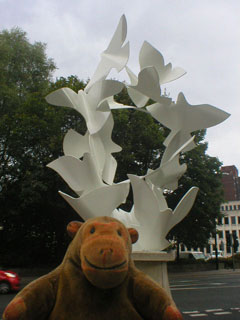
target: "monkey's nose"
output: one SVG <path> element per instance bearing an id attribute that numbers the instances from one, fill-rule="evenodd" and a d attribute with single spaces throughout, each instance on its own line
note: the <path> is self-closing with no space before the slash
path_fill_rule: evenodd
<path id="1" fill-rule="evenodd" d="M 111 248 L 104 248 L 103 250 L 103 247 L 100 251 L 100 254 L 103 255 L 111 255 L 113 253 L 113 249 Z"/>
<path id="2" fill-rule="evenodd" d="M 113 249 L 109 248 L 103 248 L 100 250 L 100 254 L 102 261 L 102 262 L 104 266 L 111 262 L 113 257 Z"/>

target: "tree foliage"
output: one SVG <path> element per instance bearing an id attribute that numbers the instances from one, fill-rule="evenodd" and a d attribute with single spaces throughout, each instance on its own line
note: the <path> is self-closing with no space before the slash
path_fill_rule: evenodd
<path id="1" fill-rule="evenodd" d="M 72 118 L 66 110 L 49 106 L 45 101 L 46 94 L 60 84 L 61 80 L 51 83 L 51 73 L 56 68 L 52 60 L 47 58 L 44 45 L 40 43 L 30 44 L 24 32 L 18 29 L 14 29 L 10 31 L 3 31 L 0 35 L 0 49 L 2 53 L 0 61 L 0 114 L 0 183 L 2 191 L 0 193 L 0 204 L 1 210 L 0 223 L 4 229 L 0 233 L 2 246 L 0 250 L 2 260 L 21 263 L 26 263 L 31 261 L 40 262 L 47 258 L 50 261 L 62 256 L 62 249 L 64 242 L 66 245 L 65 232 L 66 224 L 75 214 L 57 193 L 58 189 L 66 189 L 65 183 L 45 165 L 61 155 L 63 135 L 70 126 L 69 118 Z M 63 80 L 70 85 L 74 85 L 74 77 Z M 16 258 L 20 251 L 22 256 Z M 78 81 L 78 86 L 82 83 Z"/>

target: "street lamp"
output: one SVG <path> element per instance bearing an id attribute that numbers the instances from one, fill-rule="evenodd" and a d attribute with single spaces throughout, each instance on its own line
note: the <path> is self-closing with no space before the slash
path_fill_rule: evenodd
<path id="1" fill-rule="evenodd" d="M 218 248 L 217 233 L 217 227 L 216 225 L 215 236 L 215 250 L 216 264 L 216 270 L 220 269 L 219 268 L 218 253 Z"/>

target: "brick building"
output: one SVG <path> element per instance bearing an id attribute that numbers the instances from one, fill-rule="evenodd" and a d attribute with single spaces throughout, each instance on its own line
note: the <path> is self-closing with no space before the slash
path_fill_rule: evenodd
<path id="1" fill-rule="evenodd" d="M 221 169 L 223 176 L 222 175 L 222 180 L 224 191 L 224 195 L 225 201 L 235 201 L 240 200 L 240 179 L 238 175 L 238 171 L 236 167 L 233 165 L 229 166 L 223 166 Z"/>

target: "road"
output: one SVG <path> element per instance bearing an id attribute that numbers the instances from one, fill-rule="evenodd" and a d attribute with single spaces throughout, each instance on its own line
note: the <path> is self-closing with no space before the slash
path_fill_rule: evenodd
<path id="1" fill-rule="evenodd" d="M 224 271 L 216 271 L 196 273 L 180 274 L 176 275 L 172 274 L 169 275 L 170 286 L 173 298 L 179 308 L 183 314 L 185 319 L 206 319 L 236 320 L 240 319 L 240 270 L 234 271 L 222 270 Z"/>
<path id="2" fill-rule="evenodd" d="M 229 270 L 191 273 L 169 274 L 170 285 L 173 298 L 178 307 L 183 314 L 185 320 L 189 319 L 224 320 L 240 320 L 240 269 L 235 271 Z M 4 309 L 8 303 L 12 300 L 15 295 L 14 294 L 0 295 L 0 320 Z M 27 283 L 34 278 L 31 277 L 27 278 L 23 278 L 23 286 L 27 284 Z"/>

